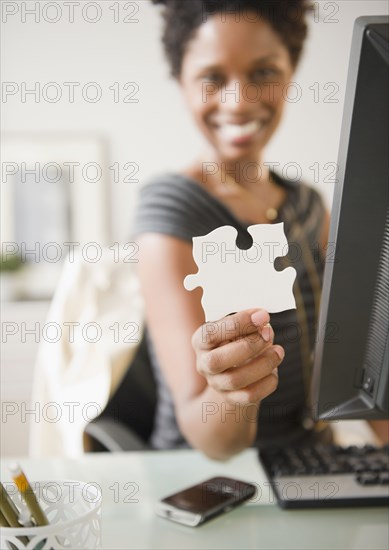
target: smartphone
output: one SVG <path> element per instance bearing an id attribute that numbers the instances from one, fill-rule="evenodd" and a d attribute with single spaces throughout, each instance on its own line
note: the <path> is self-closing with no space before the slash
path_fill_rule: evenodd
<path id="1" fill-rule="evenodd" d="M 195 527 L 216 516 L 229 511 L 253 497 L 256 493 L 256 487 L 252 484 L 225 477 L 215 477 L 203 482 L 166 497 L 157 504 L 156 513 L 160 516 L 185 525 Z"/>

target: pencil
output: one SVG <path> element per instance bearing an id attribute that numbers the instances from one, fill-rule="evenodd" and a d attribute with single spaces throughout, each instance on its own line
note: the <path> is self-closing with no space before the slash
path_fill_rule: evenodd
<path id="1" fill-rule="evenodd" d="M 29 510 L 36 526 L 43 526 L 49 524 L 48 520 L 39 503 L 24 473 L 21 468 L 18 464 L 14 463 L 9 466 L 12 478 L 26 503 Z"/>
<path id="2" fill-rule="evenodd" d="M 0 510 L 0 527 L 10 527 L 10 526 L 8 522 L 2 512 Z"/>
<path id="3" fill-rule="evenodd" d="M 1 527 L 15 527 L 20 528 L 21 526 L 20 522 L 18 521 L 19 517 L 19 512 L 16 506 L 8 494 L 5 488 L 0 481 L 0 523 Z M 29 542 L 29 538 L 25 536 L 21 536 L 17 538 L 26 546 Z M 16 548 L 14 544 L 11 548 Z"/>
<path id="4" fill-rule="evenodd" d="M 0 481 L 0 512 L 4 517 L 8 524 L 8 526 L 15 527 L 21 527 L 19 521 L 19 512 L 17 508 L 8 494 L 5 488 Z"/>
<path id="5" fill-rule="evenodd" d="M 10 527 L 9 524 L 6 519 L 0 510 L 0 527 Z M 18 550 L 16 546 L 12 543 L 8 541 L 6 541 L 7 548 L 10 550 Z M 29 542 L 29 539 L 27 539 L 26 544 Z"/>

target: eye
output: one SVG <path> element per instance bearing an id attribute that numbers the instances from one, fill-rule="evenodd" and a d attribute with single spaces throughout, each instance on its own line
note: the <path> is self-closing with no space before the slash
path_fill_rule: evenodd
<path id="1" fill-rule="evenodd" d="M 280 74 L 279 70 L 272 68 L 266 67 L 268 68 L 264 68 L 256 69 L 252 74 L 252 79 L 255 80 L 266 80 L 275 79 L 280 76 L 278 75 Z"/>
<path id="2" fill-rule="evenodd" d="M 222 85 L 224 80 L 223 76 L 219 73 L 215 72 L 209 72 L 211 73 L 207 73 L 202 77 L 203 81 L 210 82 L 218 85 Z"/>

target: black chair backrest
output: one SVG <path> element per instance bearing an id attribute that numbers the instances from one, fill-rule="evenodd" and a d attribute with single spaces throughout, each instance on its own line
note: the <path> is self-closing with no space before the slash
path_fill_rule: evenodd
<path id="1" fill-rule="evenodd" d="M 157 397 L 156 385 L 150 361 L 147 344 L 147 333 L 145 331 L 136 354 L 131 364 L 127 370 L 119 386 L 99 418 L 110 418 L 114 420 L 118 420 L 127 426 L 141 438 L 146 444 L 150 436 L 153 428 Z"/>

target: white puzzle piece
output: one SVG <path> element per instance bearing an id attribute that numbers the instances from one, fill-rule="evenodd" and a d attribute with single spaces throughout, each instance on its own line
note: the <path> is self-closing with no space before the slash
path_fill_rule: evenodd
<path id="1" fill-rule="evenodd" d="M 274 266 L 275 258 L 288 254 L 288 244 L 282 223 L 277 224 L 256 224 L 247 228 L 253 239 L 253 246 L 247 250 L 240 249 L 236 246 L 237 230 L 233 227 L 228 225 L 220 227 L 206 235 L 193 238 L 193 257 L 199 269 L 197 273 L 186 276 L 184 286 L 188 291 L 200 286 L 203 287 L 202 305 L 207 321 L 215 321 L 233 312 L 253 308 L 262 308 L 271 313 L 297 308 L 292 289 L 296 275 L 295 269 L 289 266 L 282 271 L 275 271 Z"/>

